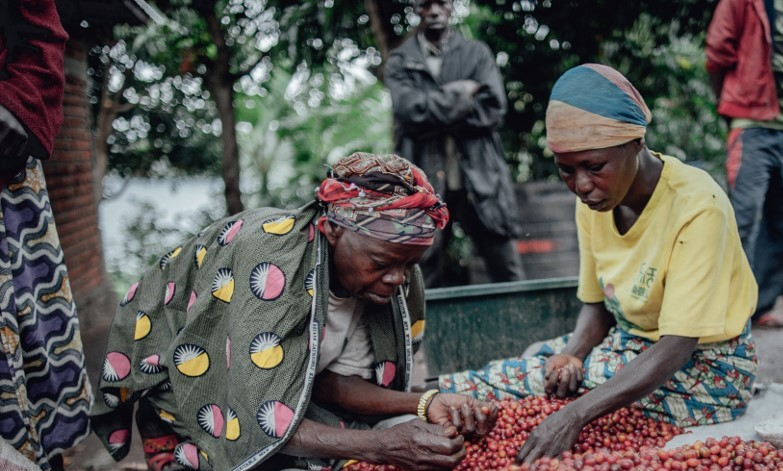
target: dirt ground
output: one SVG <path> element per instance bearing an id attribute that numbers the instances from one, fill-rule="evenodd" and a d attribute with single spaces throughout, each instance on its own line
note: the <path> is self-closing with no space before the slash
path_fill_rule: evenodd
<path id="1" fill-rule="evenodd" d="M 70 471 L 121 471 L 142 470 L 146 469 L 140 444 L 137 438 L 134 442 L 131 453 L 120 462 L 114 462 L 93 434 L 89 438 L 69 451 L 66 455 L 66 468 Z M 760 364 L 757 381 L 764 384 L 775 383 L 783 383 L 783 329 L 754 329 L 753 334 L 756 339 Z M 414 374 L 414 383 L 420 383 L 427 375 L 423 357 L 418 357 Z M 91 377 L 95 377 L 98 372 L 92 372 Z M 85 339 L 85 344 L 93 343 Z M 134 432 L 134 437 L 138 437 L 138 433 Z"/>

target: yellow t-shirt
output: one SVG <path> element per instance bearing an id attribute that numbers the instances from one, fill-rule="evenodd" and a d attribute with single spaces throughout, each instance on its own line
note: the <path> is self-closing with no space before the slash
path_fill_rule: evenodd
<path id="1" fill-rule="evenodd" d="M 580 255 L 578 298 L 585 303 L 603 302 L 616 319 L 619 326 L 633 334 L 655 341 L 666 335 L 698 337 L 700 343 L 722 341 L 738 336 L 755 310 L 757 299 L 757 285 L 740 242 L 733 210 L 726 194 L 706 172 L 683 163 L 676 158 L 653 153 L 665 162 L 660 179 L 645 209 L 627 233 L 621 235 L 616 228 L 612 212 L 594 212 L 578 201 L 576 213 Z"/>

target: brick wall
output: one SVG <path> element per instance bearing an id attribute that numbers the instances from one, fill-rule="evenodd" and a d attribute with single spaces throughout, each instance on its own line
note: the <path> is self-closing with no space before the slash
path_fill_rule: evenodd
<path id="1" fill-rule="evenodd" d="M 64 101 L 64 122 L 55 141 L 53 154 L 50 160 L 44 162 L 44 170 L 55 221 L 62 246 L 77 309 L 81 321 L 83 336 L 92 330 L 103 330 L 112 317 L 117 297 L 110 288 L 105 268 L 98 222 L 98 214 L 93 184 L 92 163 L 93 136 L 87 94 L 88 77 L 86 71 L 87 50 L 81 41 L 72 37 L 66 48 L 65 72 L 66 78 Z"/>

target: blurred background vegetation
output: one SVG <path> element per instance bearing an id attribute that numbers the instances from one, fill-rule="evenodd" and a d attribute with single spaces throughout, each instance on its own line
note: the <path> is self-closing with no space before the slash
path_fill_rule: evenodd
<path id="1" fill-rule="evenodd" d="M 231 215 L 245 208 L 266 205 L 294 207 L 310 199 L 314 186 L 325 174 L 325 164 L 354 151 L 392 152 L 391 102 L 382 82 L 384 62 L 389 52 L 415 31 L 418 21 L 409 0 L 146 0 L 158 13 L 143 27 L 118 27 L 98 35 L 90 54 L 91 95 L 98 146 L 98 170 L 109 177 L 103 189 L 104 198 L 113 198 L 132 177 L 165 178 L 192 175 L 218 176 L 224 183 L 225 211 Z M 717 116 L 704 64 L 704 37 L 717 0 L 644 0 L 625 2 L 613 0 L 455 0 L 454 24 L 464 35 L 489 43 L 504 77 L 510 108 L 502 132 L 508 162 L 517 183 L 558 178 L 545 144 L 544 114 L 552 84 L 561 73 L 580 62 L 601 62 L 617 68 L 637 86 L 652 111 L 653 121 L 648 132 L 648 147 L 702 165 L 722 183 L 725 126 Z M 149 215 L 155 208 L 144 208 L 141 218 L 129 218 L 137 229 L 167 230 L 174 228 L 156 228 Z M 161 250 L 137 249 L 137 255 L 146 257 Z"/>

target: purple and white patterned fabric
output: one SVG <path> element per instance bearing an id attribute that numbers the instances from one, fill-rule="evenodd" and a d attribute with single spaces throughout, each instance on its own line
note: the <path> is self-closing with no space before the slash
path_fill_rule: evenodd
<path id="1" fill-rule="evenodd" d="M 30 158 L 25 169 L 9 181 L 0 192 L 0 338 L 3 344 L 0 359 L 0 436 L 44 470 L 51 469 L 49 459 L 78 443 L 89 434 L 89 412 L 92 400 L 89 381 L 86 373 L 78 320 L 60 245 L 53 218 L 40 161 Z"/>

